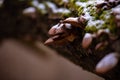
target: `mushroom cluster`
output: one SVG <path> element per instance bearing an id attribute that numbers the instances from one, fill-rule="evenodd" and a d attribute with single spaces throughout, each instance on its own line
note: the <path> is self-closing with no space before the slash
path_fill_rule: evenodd
<path id="1" fill-rule="evenodd" d="M 48 33 L 50 36 L 51 37 L 47 40 L 46 40 L 45 44 L 48 45 L 54 44 L 61 45 L 67 44 L 69 42 L 73 42 L 77 35 L 76 36 L 77 33 L 76 32 L 79 27 L 81 30 L 84 30 L 86 19 L 85 21 L 84 17 L 80 16 L 82 17 L 74 17 L 76 18 L 70 17 L 64 20 L 62 20 L 57 24 L 52 27 L 48 32 Z"/>
<path id="2" fill-rule="evenodd" d="M 120 0 L 105 0 L 101 3 L 95 4 L 95 6 L 93 6 L 96 11 L 95 14 L 99 13 L 97 14 L 101 15 L 96 17 L 97 16 L 92 17 L 89 11 L 91 8 L 91 7 L 83 5 L 81 4 L 85 2 L 80 2 L 78 0 L 77 4 L 79 3 L 79 6 L 84 8 L 86 9 L 82 9 L 85 13 L 81 15 L 79 16 L 81 17 L 72 17 L 66 18 L 66 19 L 61 21 L 56 25 L 51 28 L 48 33 L 50 36 L 51 37 L 47 40 L 46 40 L 45 44 L 50 45 L 52 44 L 57 45 L 64 45 L 67 43 L 74 42 L 74 40 L 78 37 L 77 33 L 81 33 L 83 32 L 82 36 L 80 43 L 80 45 L 82 48 L 82 49 L 90 51 L 90 49 L 92 54 L 92 51 L 100 52 L 105 51 L 105 50 L 107 47 L 111 49 L 112 49 L 111 52 L 108 53 L 101 58 L 96 65 L 95 70 L 98 73 L 105 73 L 109 71 L 115 67 L 118 63 L 120 58 L 120 48 L 116 46 L 120 46 L 120 33 L 118 28 L 120 27 L 120 4 Z M 96 30 L 94 30 L 90 31 L 91 28 L 94 28 L 90 26 L 92 25 L 95 26 Z M 81 29 L 82 31 L 82 32 L 77 32 L 77 29 Z M 107 22 L 110 20 L 111 20 L 111 22 Z M 91 4 L 90 0 L 89 3 L 90 4 Z M 94 43 L 94 45 L 91 44 Z M 101 13 L 100 11 L 101 9 Z M 92 49 L 91 47 L 92 45 Z"/>

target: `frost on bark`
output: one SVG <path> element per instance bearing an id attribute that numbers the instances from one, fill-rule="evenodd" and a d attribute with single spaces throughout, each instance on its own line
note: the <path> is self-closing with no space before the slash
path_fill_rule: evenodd
<path id="1" fill-rule="evenodd" d="M 43 41 L 48 40 L 44 43 L 47 45 L 53 45 L 49 47 L 51 47 L 55 49 L 62 55 L 74 63 L 80 66 L 84 69 L 91 72 L 96 74 L 106 79 L 107 80 L 119 80 L 120 78 L 120 71 L 119 73 L 120 67 L 119 57 L 120 55 L 120 0 L 58 0 L 44 1 L 38 0 L 40 1 L 34 0 L 29 1 L 25 0 L 14 0 L 16 1 L 2 0 L 4 1 L 0 3 L 0 34 L 1 40 L 8 38 L 13 38 L 28 42 Z"/>

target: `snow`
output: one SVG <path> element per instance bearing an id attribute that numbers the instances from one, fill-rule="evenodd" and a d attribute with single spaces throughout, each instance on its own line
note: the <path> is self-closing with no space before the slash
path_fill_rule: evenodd
<path id="1" fill-rule="evenodd" d="M 37 7 L 39 4 L 38 0 L 33 0 L 32 3 L 33 6 Z"/>
<path id="2" fill-rule="evenodd" d="M 39 2 L 38 8 L 44 10 L 46 8 L 44 4 L 40 3 Z"/>

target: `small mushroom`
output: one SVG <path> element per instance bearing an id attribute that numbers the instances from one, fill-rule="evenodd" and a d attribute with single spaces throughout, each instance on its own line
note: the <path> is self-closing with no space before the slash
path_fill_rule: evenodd
<path id="1" fill-rule="evenodd" d="M 64 33 L 65 31 L 63 27 L 65 26 L 65 25 L 61 23 L 61 24 L 54 25 L 48 32 L 49 35 L 52 36 Z"/>
<path id="2" fill-rule="evenodd" d="M 51 28 L 48 32 L 49 35 L 54 35 L 56 32 L 56 28 Z"/>
<path id="3" fill-rule="evenodd" d="M 54 25 L 48 32 L 49 35 L 54 35 L 56 32 L 56 28 L 60 25 L 58 24 Z"/>
<path id="4" fill-rule="evenodd" d="M 67 19 L 63 20 L 63 23 L 78 23 L 78 17 L 73 18 L 75 17 L 68 17 L 70 18 L 65 18 Z"/>
<path id="5" fill-rule="evenodd" d="M 49 45 L 53 43 L 55 41 L 51 38 L 47 39 L 44 43 L 45 45 Z"/>
<path id="6" fill-rule="evenodd" d="M 109 34 L 110 33 L 109 29 L 100 29 L 99 31 L 98 29 L 97 36 L 97 37 L 102 35 L 103 34 Z"/>
<path id="7" fill-rule="evenodd" d="M 115 52 L 113 52 L 107 55 L 100 61 L 98 63 L 96 66 L 96 72 L 99 73 L 105 73 L 109 71 L 116 66 L 119 60 L 120 55 L 117 53 Z"/>
<path id="8" fill-rule="evenodd" d="M 86 33 L 83 38 L 82 43 L 82 47 L 84 48 L 88 48 L 92 42 L 93 39 L 92 34 L 88 33 Z"/>
<path id="9" fill-rule="evenodd" d="M 75 27 L 79 27 L 83 29 L 85 28 L 83 27 L 82 27 L 86 21 L 83 17 L 74 17 L 76 18 L 72 17 L 70 17 L 60 22 L 65 23 L 69 23 L 73 26 Z"/>
<path id="10" fill-rule="evenodd" d="M 44 44 L 47 45 L 55 44 L 60 45 L 64 44 L 68 42 L 72 42 L 75 38 L 75 35 L 71 32 L 72 28 L 71 24 L 67 23 L 60 23 L 56 25 L 51 28 L 48 33 L 51 37 L 47 40 L 46 40 Z"/>
<path id="11" fill-rule="evenodd" d="M 106 46 L 108 45 L 108 42 L 106 41 L 102 42 L 101 42 L 96 45 L 95 50 L 101 50 Z"/>
<path id="12" fill-rule="evenodd" d="M 46 45 L 50 45 L 55 43 L 56 39 L 59 38 L 59 35 L 57 35 L 52 37 L 51 37 L 47 40 L 46 40 L 44 44 Z"/>
<path id="13" fill-rule="evenodd" d="M 83 29 L 79 26 L 82 25 L 83 25 L 83 24 L 85 20 L 85 19 L 82 18 L 84 17 L 79 18 L 81 17 L 77 17 L 73 18 L 75 17 L 71 17 L 69 18 L 68 18 L 59 22 L 59 23 L 55 25 L 50 29 L 48 33 L 50 36 L 50 38 L 44 43 L 49 45 L 52 44 L 59 44 L 57 45 L 61 44 L 59 45 L 63 44 L 64 46 L 64 44 L 69 42 L 73 42 L 77 35 L 76 31 L 79 30 L 77 28 Z M 53 38 L 56 36 L 59 36 L 57 38 Z M 80 22 L 81 21 L 83 22 Z"/>

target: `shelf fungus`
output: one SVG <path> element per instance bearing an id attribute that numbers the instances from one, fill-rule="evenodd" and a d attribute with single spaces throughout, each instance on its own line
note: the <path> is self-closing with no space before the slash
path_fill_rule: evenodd
<path id="1" fill-rule="evenodd" d="M 111 53 L 110 53 L 103 58 L 97 65 L 96 68 L 96 72 L 99 73 L 105 73 L 109 71 L 115 67 L 118 63 L 120 55 L 118 54 L 120 53 L 113 52 Z"/>
<path id="2" fill-rule="evenodd" d="M 51 37 L 47 40 L 45 42 L 46 45 L 56 44 L 57 45 L 63 45 L 69 42 L 73 42 L 77 35 L 76 34 L 76 28 L 79 28 L 84 30 L 83 24 L 85 21 L 85 19 L 79 17 L 73 18 L 75 17 L 71 17 L 64 20 L 61 20 L 58 24 L 54 25 L 48 32 L 48 33 L 50 36 Z"/>

